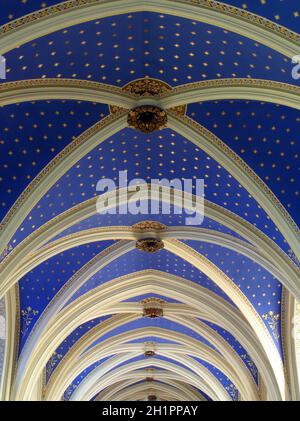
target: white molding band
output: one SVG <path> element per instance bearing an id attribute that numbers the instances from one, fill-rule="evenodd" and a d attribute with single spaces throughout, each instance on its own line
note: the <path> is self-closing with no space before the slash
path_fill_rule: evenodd
<path id="1" fill-rule="evenodd" d="M 221 360 L 216 354 L 214 355 L 212 350 L 208 348 L 205 352 L 201 352 L 202 346 L 198 341 L 198 352 L 196 348 L 192 350 L 187 347 L 174 347 L 173 351 L 169 346 L 160 346 L 156 344 L 157 355 L 168 356 L 184 364 L 184 360 L 180 360 L 182 354 L 190 355 L 201 358 L 214 364 L 230 378 L 233 378 L 237 386 L 246 399 L 251 400 L 257 396 L 253 387 L 250 382 L 250 388 L 246 394 L 245 389 L 245 385 L 238 379 L 238 375 L 233 372 L 227 364 L 226 368 L 225 360 Z M 106 350 L 101 350 L 101 345 L 91 352 L 94 356 L 93 358 L 87 359 L 88 355 L 86 356 L 86 360 L 83 365 L 83 361 L 79 362 L 79 366 L 75 372 L 80 374 L 81 370 L 78 369 L 80 368 L 84 369 L 98 360 L 111 355 L 117 355 L 127 353 L 136 353 L 139 355 L 143 355 L 144 344 L 136 344 L 126 345 L 127 342 L 120 344 L 119 348 L 113 346 L 113 344 L 109 350 L 109 344 Z M 139 337 L 144 337 L 147 332 L 163 338 L 174 338 L 174 332 L 166 331 L 164 335 L 159 329 L 150 329 L 150 328 L 145 331 L 140 333 Z M 47 400 L 58 400 L 64 390 L 60 387 L 56 395 L 45 396 Z M 98 352 L 99 358 L 97 358 L 96 352 Z M 176 352 L 176 357 L 172 354 Z M 134 331 L 132 336 L 135 336 Z"/>
<path id="2" fill-rule="evenodd" d="M 214 395 L 217 398 L 214 400 L 231 401 L 229 396 L 215 376 L 213 376 L 209 370 L 203 366 L 198 365 L 197 369 L 193 372 L 176 364 L 153 358 L 149 358 L 145 361 L 138 361 L 133 363 L 129 363 L 117 368 L 112 368 L 127 360 L 139 355 L 132 353 L 121 357 L 114 357 L 105 362 L 90 373 L 80 384 L 71 396 L 71 400 L 75 400 L 84 401 L 89 400 L 98 392 L 116 381 L 124 378 L 123 375 L 128 378 L 130 371 L 152 366 L 168 370 L 189 380 L 189 383 L 202 390 L 210 396 Z"/>
<path id="3" fill-rule="evenodd" d="M 250 303 L 239 291 L 239 290 L 234 283 L 210 262 L 198 253 L 182 243 L 175 240 L 164 239 L 166 249 L 190 262 L 196 267 L 203 272 L 219 286 L 232 300 L 239 308 L 241 312 L 245 315 L 249 322 L 252 318 L 252 326 L 260 338 L 266 351 L 269 348 L 269 353 L 276 352 L 273 356 L 273 364 L 277 371 L 278 376 L 282 375 L 282 364 L 277 350 L 271 337 L 267 341 L 265 337 L 266 331 L 264 331 L 264 325 L 259 316 L 258 317 L 262 324 L 257 323 L 257 316 L 252 317 L 255 312 Z M 273 350 L 270 349 L 270 345 L 272 345 Z M 41 250 L 38 255 L 42 255 Z M 275 354 L 277 357 L 277 364 Z M 239 299 L 243 296 L 242 300 Z M 79 243 L 73 245 L 79 245 Z"/>
<path id="4" fill-rule="evenodd" d="M 239 78 L 229 78 L 227 79 L 218 79 L 191 83 L 178 86 L 172 89 L 172 91 L 164 94 L 160 97 L 160 105 L 165 109 L 173 108 L 183 104 L 190 104 L 200 102 L 222 100 L 246 100 L 268 102 L 283 105 L 300 110 L 300 87 L 270 80 Z"/>
<path id="5" fill-rule="evenodd" d="M 279 104 L 300 110 L 300 87 L 270 80 L 239 78 L 228 78 L 189 83 L 175 87 L 171 91 L 154 98 L 160 107 L 167 109 L 198 102 L 221 100 L 246 100 L 261 101 Z M 117 106 L 128 110 L 135 106 L 140 97 L 129 93 L 118 87 L 112 85 L 91 81 L 60 78 L 46 78 L 44 79 L 33 79 L 2 83 L 0 85 L 0 105 L 3 106 L 11 104 L 31 101 L 50 100 L 57 99 L 86 101 Z"/>
<path id="6" fill-rule="evenodd" d="M 174 383 L 186 385 L 193 390 L 195 386 L 190 384 L 188 379 L 165 369 L 163 370 L 158 370 L 154 368 L 148 368 L 136 370 L 132 369 L 131 371 L 121 376 L 120 380 L 116 379 L 111 386 L 106 387 L 105 390 L 100 391 L 97 396 L 96 401 L 99 395 L 99 400 L 110 400 L 114 390 L 121 391 L 124 385 L 133 384 L 137 382 L 143 381 L 146 377 L 150 376 L 156 379 L 159 377 L 159 381 L 170 384 Z M 207 390 L 207 395 L 213 399 L 217 400 L 214 391 L 209 391 L 210 387 L 206 384 Z"/>
<path id="7" fill-rule="evenodd" d="M 257 335 L 270 361 L 272 361 L 273 368 L 277 378 L 283 399 L 285 399 L 287 391 L 285 381 L 285 377 L 281 358 L 272 338 L 260 317 L 248 299 L 242 294 L 240 290 L 231 279 L 224 274 L 221 270 L 214 265 L 206 258 L 200 254 L 193 251 L 186 245 L 176 240 L 165 240 L 165 248 L 178 256 L 186 260 L 201 271 L 218 285 L 228 296 L 239 309 L 246 319 Z"/>
<path id="8" fill-rule="evenodd" d="M 126 92 L 120 88 L 114 86 L 91 81 L 60 78 L 47 78 L 43 79 L 37 79 L 23 80 L 12 82 L 0 83 L 0 105 L 5 106 L 10 104 L 44 100 L 69 100 L 88 101 L 96 103 L 107 104 L 129 109 L 135 105 L 136 101 L 136 97 Z"/>
<path id="9" fill-rule="evenodd" d="M 232 380 L 245 400 L 258 400 L 258 393 L 257 388 L 249 371 L 229 345 L 217 334 L 211 329 L 199 322 L 197 332 L 216 347 L 217 351 L 185 335 L 169 330 L 158 328 L 148 328 L 136 329 L 110 338 L 86 352 L 77 360 L 70 361 L 70 365 L 68 371 L 62 379 L 59 372 L 55 378 L 61 381 L 47 386 L 45 397 L 48 400 L 59 400 L 67 386 L 83 371 L 88 367 L 97 361 L 108 356 L 131 351 L 133 352 L 138 351 L 143 355 L 144 349 L 144 343 L 132 344 L 128 344 L 128 342 L 148 336 L 152 336 L 167 339 L 175 342 L 181 345 L 159 344 L 155 345 L 156 354 L 167 356 L 172 354 L 173 352 L 197 357 L 205 360 L 216 367 Z M 179 318 L 177 323 L 185 325 L 186 318 L 182 318 L 181 322 Z M 171 320 L 174 314 L 167 317 Z M 193 322 L 197 324 L 197 320 Z"/>
<path id="10" fill-rule="evenodd" d="M 6 339 L 1 384 L 1 393 L 0 400 L 9 401 L 11 396 L 11 390 L 13 379 L 15 374 L 18 349 L 19 338 L 18 334 L 19 330 L 19 311 L 20 313 L 19 304 L 19 289 L 18 285 L 15 285 L 6 293 L 5 298 L 6 322 Z"/>
<path id="11" fill-rule="evenodd" d="M 68 300 L 87 280 L 102 268 L 134 248 L 136 240 L 144 237 L 127 227 L 107 227 L 79 232 L 45 245 L 59 233 L 96 212 L 95 200 L 89 200 L 61 214 L 29 236 L 1 263 L 0 296 L 6 297 L 8 337 L 5 354 L 1 399 L 43 400 L 45 391 L 46 399 L 57 401 L 76 374 L 103 356 L 114 355 L 86 377 L 73 394 L 71 400 L 90 400 L 97 392 L 99 397 L 109 391 L 111 397 L 129 399 L 135 396 L 146 397 L 148 384 L 137 385 L 133 383 L 149 363 L 161 368 L 166 383 L 155 385 L 162 397 L 181 397 L 175 382 L 182 378 L 185 398 L 197 398 L 191 389 L 187 389 L 186 383 L 198 387 L 215 400 L 230 400 L 223 386 L 206 368 L 190 356 L 196 356 L 206 360 L 225 373 L 236 385 L 243 400 L 259 400 L 258 391 L 252 376 L 234 350 L 215 332 L 197 319 L 209 320 L 229 330 L 245 348 L 257 366 L 262 380 L 262 392 L 270 399 L 278 400 L 299 399 L 299 389 L 296 369 L 292 319 L 297 307 L 294 297 L 300 300 L 299 268 L 268 238 L 241 218 L 208 202 L 207 216 L 229 227 L 249 241 L 252 245 L 228 235 L 206 229 L 168 228 L 164 233 L 152 233 L 163 240 L 166 250 L 186 260 L 200 270 L 229 296 L 237 309 L 215 295 L 188 281 L 156 271 L 150 271 L 115 279 L 85 294 L 65 307 Z M 232 6 L 209 0 L 73 0 L 38 11 L 0 27 L 0 55 L 31 40 L 77 24 L 107 17 L 143 11 L 173 15 L 217 26 L 258 42 L 290 58 L 300 52 L 300 35 L 270 21 Z M 300 88 L 278 82 L 241 79 L 225 79 L 182 85 L 156 98 L 156 103 L 168 111 L 168 126 L 211 156 L 239 182 L 260 205 L 278 228 L 300 261 L 299 228 L 275 196 L 249 166 L 220 139 L 194 121 L 175 113 L 174 107 L 197 102 L 224 99 L 240 99 L 272 102 L 300 110 Z M 85 131 L 52 160 L 22 193 L 4 219 L 0 229 L 0 253 L 9 243 L 15 232 L 42 197 L 66 172 L 91 150 L 126 126 L 127 110 L 137 104 L 137 97 L 119 88 L 94 82 L 65 79 L 43 79 L 7 83 L 0 85 L 0 105 L 39 100 L 62 99 L 99 102 L 116 106 L 120 109 Z M 251 303 L 232 280 L 209 260 L 178 240 L 204 241 L 229 248 L 254 260 L 277 278 L 290 292 L 285 301 L 283 331 L 284 349 L 289 354 L 284 368 L 280 355 L 268 330 Z M 110 247 L 83 266 L 67 283 L 48 306 L 34 327 L 22 352 L 15 375 L 19 308 L 17 283 L 29 270 L 58 253 L 81 244 L 109 239 L 121 241 Z M 147 292 L 160 294 L 181 300 L 182 304 L 166 304 L 165 317 L 193 329 L 215 345 L 216 351 L 182 334 L 156 328 L 142 329 L 119 335 L 86 352 L 84 348 L 95 335 L 141 317 L 141 304 L 122 301 Z M 71 348 L 52 375 L 49 383 L 44 391 L 44 368 L 51 355 L 62 341 L 79 325 L 96 317 L 113 314 L 112 318 L 87 334 Z M 127 344 L 128 338 L 141 339 L 147 333 L 178 341 L 179 345 L 161 344 L 157 346 L 158 355 L 171 357 L 187 368 L 157 359 L 124 364 L 121 368 L 117 365 L 143 353 L 142 344 Z M 174 203 L 182 197 L 175 193 Z"/>
<path id="12" fill-rule="evenodd" d="M 233 175 L 250 193 L 266 211 L 290 244 L 296 255 L 300 257 L 300 242 L 298 232 L 294 222 L 276 199 L 274 195 L 240 158 L 235 155 L 224 143 L 198 124 L 187 118 L 179 117 L 169 112 L 170 127 L 174 129 L 202 149 L 211 156 Z M 126 126 L 124 112 L 109 120 L 105 119 L 85 132 L 60 153 L 24 191 L 9 212 L 3 222 L 2 241 L 2 248 L 4 248 L 16 229 L 34 206 L 52 185 L 75 163 L 90 150 L 121 128 Z M 299 299 L 300 291 L 298 278 L 294 278 L 295 285 L 291 284 L 286 287 Z M 193 122 L 189 127 L 185 123 L 189 121 Z M 285 265 L 289 273 L 292 268 Z M 0 290 L 0 296 L 6 291 Z M 210 138 L 214 138 L 215 142 Z"/>
<path id="13" fill-rule="evenodd" d="M 51 322 L 56 319 L 59 312 L 80 286 L 84 284 L 86 278 L 88 279 L 100 270 L 125 253 L 133 249 L 134 245 L 127 242 L 122 243 L 122 242 L 110 248 L 110 249 L 98 254 L 91 262 L 96 264 L 92 265 L 85 265 L 81 270 L 77 272 L 77 276 L 72 277 L 67 284 L 44 311 L 36 326 L 31 333 L 20 356 L 18 364 L 18 370 L 16 380 L 17 384 L 21 381 L 25 367 L 31 357 L 32 353 L 37 346 L 42 334 L 46 331 Z"/>
<path id="14" fill-rule="evenodd" d="M 295 355 L 296 363 L 293 364 L 292 367 L 296 366 L 297 372 L 297 374 L 294 374 L 297 379 L 296 383 L 298 383 L 298 387 L 296 392 L 299 396 L 300 392 L 299 388 L 300 378 L 300 306 L 299 302 L 296 301 L 294 304 L 294 315 L 292 320 L 293 322 L 293 330 L 294 340 L 295 352 L 294 350 Z"/>
<path id="15" fill-rule="evenodd" d="M 131 386 L 124 388 L 120 391 L 115 393 L 111 398 L 111 400 L 118 400 L 123 401 L 132 400 L 136 401 L 138 397 L 143 398 L 143 396 L 145 401 L 148 396 L 154 394 L 158 394 L 160 398 L 167 397 L 175 399 L 179 401 L 196 401 L 201 400 L 199 395 L 193 394 L 182 384 L 178 387 L 172 387 L 169 383 L 169 385 L 158 382 L 151 382 L 151 385 L 147 384 L 147 383 L 136 385 Z"/>
<path id="16" fill-rule="evenodd" d="M 282 324 L 281 328 L 282 332 L 282 340 L 284 352 L 286 372 L 287 372 L 288 382 L 292 401 L 300 401 L 299 376 L 297 364 L 297 350 L 296 346 L 297 340 L 297 322 L 296 313 L 297 303 L 294 297 L 288 291 L 284 291 L 282 295 Z"/>

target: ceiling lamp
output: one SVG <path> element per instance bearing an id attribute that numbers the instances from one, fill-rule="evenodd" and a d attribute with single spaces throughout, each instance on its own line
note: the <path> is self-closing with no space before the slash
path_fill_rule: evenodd
<path id="1" fill-rule="evenodd" d="M 146 239 L 141 239 L 136 242 L 136 248 L 144 252 L 153 253 L 158 251 L 164 248 L 164 244 L 163 241 L 160 240 L 155 238 L 144 238 Z"/>
<path id="2" fill-rule="evenodd" d="M 151 133 L 157 130 L 160 130 L 166 127 L 167 123 L 167 115 L 165 111 L 159 107 L 155 105 L 142 105 L 136 107 L 129 111 L 127 120 L 129 127 L 133 128 L 141 132 L 146 133 Z"/>
<path id="3" fill-rule="evenodd" d="M 146 352 L 145 350 L 144 356 L 148 358 L 153 357 L 156 355 L 155 351 L 151 350 L 147 350 Z"/>
<path id="4" fill-rule="evenodd" d="M 150 298 L 140 301 L 143 305 L 143 315 L 144 317 L 153 318 L 163 317 L 163 306 L 165 303 L 165 301 L 158 298 Z"/>

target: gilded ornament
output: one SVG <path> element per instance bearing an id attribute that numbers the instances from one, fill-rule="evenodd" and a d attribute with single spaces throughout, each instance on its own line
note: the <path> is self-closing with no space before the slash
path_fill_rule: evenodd
<path id="1" fill-rule="evenodd" d="M 132 226 L 132 231 L 137 232 L 157 231 L 164 231 L 167 229 L 166 225 L 159 223 L 161 222 L 153 221 L 142 221 L 138 223 L 137 223 Z"/>
<path id="2" fill-rule="evenodd" d="M 145 350 L 144 356 L 149 358 L 150 357 L 154 357 L 156 355 L 155 351 L 151 350 L 147 350 L 146 352 Z"/>
<path id="3" fill-rule="evenodd" d="M 152 297 L 154 298 L 149 298 L 141 301 L 141 304 L 143 304 L 143 315 L 144 317 L 153 318 L 163 317 L 163 306 L 165 303 L 165 301 L 158 298 Z"/>
<path id="4" fill-rule="evenodd" d="M 158 251 L 164 248 L 164 244 L 163 241 L 160 240 L 155 238 L 147 238 L 139 240 L 136 243 L 136 248 L 144 252 L 153 253 Z"/>
<path id="5" fill-rule="evenodd" d="M 272 310 L 267 313 L 262 315 L 262 317 L 268 324 L 272 332 L 274 338 L 278 341 L 280 337 L 279 328 L 279 326 L 280 314 L 273 313 L 275 312 L 273 311 Z"/>
<path id="6" fill-rule="evenodd" d="M 151 133 L 157 130 L 160 130 L 166 127 L 167 123 L 167 114 L 164 110 L 157 106 L 151 105 L 141 105 L 143 106 L 138 106 L 129 111 L 127 120 L 129 127 L 133 128 L 143 133 Z"/>

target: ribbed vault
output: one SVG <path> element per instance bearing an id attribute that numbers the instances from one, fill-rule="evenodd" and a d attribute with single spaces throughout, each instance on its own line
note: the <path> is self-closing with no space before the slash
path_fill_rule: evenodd
<path id="1" fill-rule="evenodd" d="M 0 30 L 0 52 L 6 59 L 6 80 L 0 80 L 0 179 L 1 197 L 0 260 L 1 335 L 0 396 L 2 400 L 98 400 L 234 401 L 298 400 L 297 349 L 292 320 L 299 311 L 300 290 L 299 191 L 299 86 L 292 60 L 299 53 L 300 35 L 295 32 L 295 14 L 280 12 L 280 21 L 275 23 L 272 9 L 246 5 L 239 1 L 123 0 L 52 1 L 38 11 L 32 3 L 16 0 L 7 5 Z M 203 179 L 203 192 L 199 193 L 194 185 L 185 195 L 185 215 L 181 211 L 183 182 Z M 135 179 L 130 191 L 118 182 L 120 171 L 125 171 L 129 181 Z M 174 180 L 160 190 L 158 180 Z M 107 179 L 113 188 L 97 189 Z M 120 212 L 114 212 L 116 194 Z M 99 204 L 105 204 L 105 212 L 99 212 Z"/>

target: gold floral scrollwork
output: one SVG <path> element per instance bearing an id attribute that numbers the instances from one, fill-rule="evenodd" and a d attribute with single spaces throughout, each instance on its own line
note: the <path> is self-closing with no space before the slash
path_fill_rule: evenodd
<path id="1" fill-rule="evenodd" d="M 297 257 L 293 251 L 294 250 L 289 249 L 288 251 L 288 255 L 290 258 L 294 263 L 295 265 L 296 263 L 296 266 L 300 268 L 300 263 Z"/>
<path id="2" fill-rule="evenodd" d="M 238 399 L 238 391 L 236 387 L 231 383 L 230 385 L 225 388 L 227 390 L 233 401 L 237 401 Z"/>
<path id="3" fill-rule="evenodd" d="M 274 338 L 278 341 L 280 337 L 279 328 L 279 324 L 280 314 L 277 314 L 272 311 L 267 312 L 269 313 L 263 314 L 263 318 L 268 324 L 272 332 Z"/>
<path id="4" fill-rule="evenodd" d="M 63 396 L 63 400 L 65 401 L 69 401 L 70 398 L 72 394 L 76 388 L 77 386 L 73 384 L 69 385 L 65 392 Z"/>
<path id="5" fill-rule="evenodd" d="M 46 371 L 47 373 L 48 379 L 51 375 L 53 370 L 56 366 L 63 356 L 63 355 L 58 353 L 55 351 L 50 358 L 48 362 Z"/>
<path id="6" fill-rule="evenodd" d="M 3 261 L 13 248 L 11 245 L 7 245 L 4 249 L 0 255 L 0 264 Z"/>
<path id="7" fill-rule="evenodd" d="M 258 373 L 257 367 L 247 354 L 242 354 L 241 357 L 251 372 L 254 377 L 256 377 Z"/>
<path id="8" fill-rule="evenodd" d="M 22 309 L 21 312 L 22 320 L 23 324 L 23 328 L 21 330 L 22 335 L 25 335 L 28 330 L 31 323 L 34 318 L 39 312 L 38 310 L 34 310 L 32 307 L 28 306 L 26 309 Z"/>

